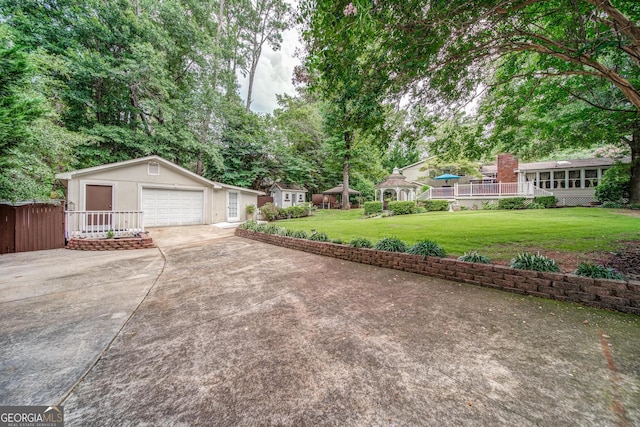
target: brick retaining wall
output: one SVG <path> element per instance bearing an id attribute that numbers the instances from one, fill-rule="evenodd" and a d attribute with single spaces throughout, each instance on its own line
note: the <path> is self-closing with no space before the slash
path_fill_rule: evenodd
<path id="1" fill-rule="evenodd" d="M 418 255 L 380 251 L 374 249 L 356 248 L 345 245 L 279 236 L 237 228 L 235 232 L 237 236 L 293 249 L 350 261 L 399 270 L 470 284 L 493 288 L 525 295 L 529 295 L 569 302 L 575 302 L 590 306 L 640 315 L 640 282 L 588 278 L 570 274 L 539 272 L 514 269 L 499 265 L 470 263 L 448 258 L 428 257 L 424 259 Z"/>
<path id="2" fill-rule="evenodd" d="M 99 251 L 112 250 L 119 250 L 142 249 L 155 247 L 152 238 L 146 233 L 140 233 L 140 237 L 109 239 L 85 239 L 73 238 L 68 241 L 66 248 L 74 250 Z"/>

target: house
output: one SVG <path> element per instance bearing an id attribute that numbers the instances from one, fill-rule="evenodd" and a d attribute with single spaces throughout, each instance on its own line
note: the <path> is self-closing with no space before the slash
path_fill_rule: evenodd
<path id="1" fill-rule="evenodd" d="M 418 162 L 411 164 L 399 169 L 399 173 L 403 175 L 408 181 L 415 182 L 423 182 L 429 179 L 429 170 L 425 163 L 432 157 L 425 159 Z"/>
<path id="2" fill-rule="evenodd" d="M 300 186 L 293 184 L 287 184 L 279 182 L 275 182 L 269 189 L 274 205 L 281 208 L 285 208 L 305 203 L 307 190 Z"/>
<path id="3" fill-rule="evenodd" d="M 418 199 L 446 199 L 470 208 L 477 207 L 486 202 L 506 197 L 524 197 L 532 199 L 537 196 L 552 195 L 557 198 L 559 206 L 587 206 L 595 202 L 595 189 L 601 182 L 604 172 L 618 161 L 610 158 L 597 158 L 525 163 L 520 163 L 516 157 L 510 154 L 500 154 L 497 158 L 497 163 L 493 165 L 483 165 L 480 170 L 483 178 L 469 180 L 469 184 L 457 183 L 451 188 L 432 188 L 420 195 Z M 630 163 L 630 157 L 620 159 L 624 163 Z M 409 165 L 415 168 L 419 166 Z"/>
<path id="4" fill-rule="evenodd" d="M 151 156 L 57 174 L 56 178 L 65 186 L 67 195 L 67 209 L 75 214 L 75 221 L 80 223 L 78 227 L 85 231 L 93 229 L 144 229 L 144 227 L 238 222 L 246 219 L 246 205 L 257 205 L 257 198 L 262 192 L 211 181 L 158 156 Z M 83 212 L 92 212 L 83 217 Z"/>

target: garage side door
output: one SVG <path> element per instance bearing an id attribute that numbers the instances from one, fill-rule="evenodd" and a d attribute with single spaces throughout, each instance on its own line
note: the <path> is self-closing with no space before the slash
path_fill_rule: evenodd
<path id="1" fill-rule="evenodd" d="M 142 193 L 142 208 L 144 212 L 144 226 L 159 226 L 182 225 L 203 224 L 203 217 L 204 195 L 203 191 L 193 191 L 143 188 Z"/>

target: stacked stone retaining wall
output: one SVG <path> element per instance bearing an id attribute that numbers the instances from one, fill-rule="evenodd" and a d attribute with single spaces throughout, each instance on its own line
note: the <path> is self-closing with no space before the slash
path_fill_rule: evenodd
<path id="1" fill-rule="evenodd" d="M 590 306 L 640 315 L 640 282 L 634 281 L 629 282 L 604 279 L 596 279 L 569 274 L 541 272 L 513 269 L 505 266 L 464 262 L 449 258 L 425 257 L 403 253 L 395 253 L 363 248 L 354 248 L 347 245 L 313 241 L 263 233 L 237 228 L 235 234 L 238 236 L 293 249 L 350 261 L 419 274 L 526 295 L 530 295 L 562 301 L 579 303 Z"/>
<path id="2" fill-rule="evenodd" d="M 119 250 L 142 249 L 155 247 L 153 240 L 147 233 L 140 233 L 140 237 L 139 237 L 104 239 L 91 239 L 73 238 L 68 241 L 66 248 L 74 250 L 99 251 L 114 250 Z"/>

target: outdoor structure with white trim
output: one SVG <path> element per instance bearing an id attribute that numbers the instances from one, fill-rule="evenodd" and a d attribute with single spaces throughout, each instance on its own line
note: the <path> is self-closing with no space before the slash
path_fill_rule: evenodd
<path id="1" fill-rule="evenodd" d="M 375 186 L 375 199 L 383 201 L 384 199 L 385 192 L 391 193 L 393 194 L 392 199 L 400 201 L 412 201 L 416 200 L 417 188 L 421 185 L 408 181 L 404 175 L 400 174 L 399 169 L 395 167 L 392 174 L 387 177 L 384 181 Z"/>
<path id="2" fill-rule="evenodd" d="M 285 208 L 305 203 L 306 201 L 306 197 L 307 189 L 294 184 L 287 184 L 279 182 L 275 182 L 269 189 L 271 196 L 274 200 L 274 205 L 281 208 Z"/>
<path id="3" fill-rule="evenodd" d="M 246 205 L 257 205 L 257 198 L 262 192 L 211 181 L 158 156 L 140 158 L 57 174 L 56 178 L 65 186 L 67 195 L 67 237 L 87 235 L 99 237 L 107 233 L 117 236 L 143 231 L 145 227 L 239 222 L 246 219 Z"/>

